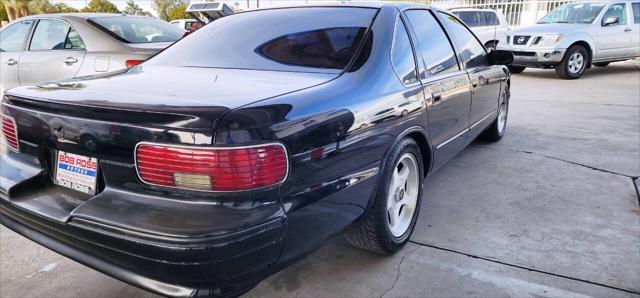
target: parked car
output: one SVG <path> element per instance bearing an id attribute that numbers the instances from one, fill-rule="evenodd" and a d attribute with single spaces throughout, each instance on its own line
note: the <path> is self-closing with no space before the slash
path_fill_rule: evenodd
<path id="1" fill-rule="evenodd" d="M 190 32 L 192 32 L 200 28 L 203 24 L 199 22 L 195 19 L 178 19 L 170 22 L 170 24 L 174 25 L 183 30 Z"/>
<path id="2" fill-rule="evenodd" d="M 475 34 L 485 46 L 488 49 L 492 50 L 496 48 L 497 44 L 506 42 L 506 37 L 509 31 L 509 25 L 504 14 L 497 10 L 487 9 L 458 8 L 449 10 L 464 22 Z"/>
<path id="3" fill-rule="evenodd" d="M 395 253 L 407 243 L 417 221 L 423 190 L 423 180 L 479 136 L 491 141 L 499 141 L 505 133 L 509 102 L 510 79 L 506 65 L 514 59 L 508 51 L 487 51 L 462 21 L 445 11 L 418 4 L 371 2 L 367 3 L 254 10 L 221 18 L 188 36 L 138 66 L 104 77 L 80 78 L 10 89 L 2 99 L 3 134 L 9 150 L 0 160 L 0 223 L 51 249 L 116 278 L 164 296 L 236 296 L 256 285 L 260 280 L 294 262 L 345 230 L 347 239 L 354 245 L 383 254 Z M 81 132 L 99 139 L 86 145 L 79 141 Z"/>
<path id="4" fill-rule="evenodd" d="M 60 14 L 38 15 L 22 18 L 3 28 L 0 32 L 0 92 L 16 86 L 33 84 L 37 82 L 69 78 L 113 71 L 132 66 L 137 64 L 158 52 L 182 37 L 184 31 L 163 21 L 149 17 L 133 16 L 114 14 L 102 14 L 84 13 L 82 14 Z"/>
<path id="5" fill-rule="evenodd" d="M 499 49 L 512 51 L 515 57 L 514 63 L 510 68 L 512 73 L 521 73 L 526 67 L 547 68 L 553 68 L 560 77 L 566 79 L 576 79 L 582 76 L 586 70 L 592 66 L 605 67 L 610 63 L 640 57 L 640 1 L 634 0 L 593 1 L 570 3 L 558 7 L 539 20 L 536 25 L 511 31 L 507 39 L 509 42 L 498 46 Z"/>

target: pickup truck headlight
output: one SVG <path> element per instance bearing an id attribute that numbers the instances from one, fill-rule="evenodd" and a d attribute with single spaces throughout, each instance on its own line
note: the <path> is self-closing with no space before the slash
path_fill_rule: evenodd
<path id="1" fill-rule="evenodd" d="M 564 37 L 562 34 L 546 34 L 548 35 L 544 35 L 540 43 L 538 44 L 543 45 L 554 45 L 561 41 Z"/>

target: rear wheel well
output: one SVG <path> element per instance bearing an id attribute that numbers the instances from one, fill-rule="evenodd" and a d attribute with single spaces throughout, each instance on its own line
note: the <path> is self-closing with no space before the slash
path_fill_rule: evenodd
<path id="1" fill-rule="evenodd" d="M 411 138 L 419 145 L 420 149 L 421 157 L 423 161 L 423 166 L 424 173 L 425 178 L 428 172 L 431 166 L 431 149 L 427 140 L 426 136 L 422 133 L 418 131 L 414 131 L 406 136 Z"/>
<path id="2" fill-rule="evenodd" d="M 587 68 L 590 68 L 592 64 L 593 53 L 591 48 L 589 44 L 587 42 L 583 41 L 579 41 L 575 42 L 568 47 L 567 50 L 572 47 L 576 45 L 579 45 L 583 47 L 587 50 L 589 58 L 588 56 L 588 59 Z"/>

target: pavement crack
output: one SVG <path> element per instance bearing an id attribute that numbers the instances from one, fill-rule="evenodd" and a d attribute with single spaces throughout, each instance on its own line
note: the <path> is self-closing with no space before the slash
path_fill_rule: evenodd
<path id="1" fill-rule="evenodd" d="M 638 206 L 640 209 L 640 184 L 639 186 L 640 181 L 640 177 L 632 177 L 632 182 L 636 191 L 636 193 L 638 201 Z"/>
<path id="2" fill-rule="evenodd" d="M 406 253 L 401 259 L 396 268 L 396 276 L 393 285 L 388 289 L 383 292 L 380 296 L 380 298 L 382 298 L 393 290 L 394 290 L 402 274 L 401 269 L 400 269 L 406 257 L 410 254 L 414 252 L 422 246 L 417 246 L 416 248 Z"/>
<path id="3" fill-rule="evenodd" d="M 531 151 L 514 149 L 502 148 L 491 147 L 485 146 L 474 146 L 477 148 L 488 149 L 501 150 L 511 152 L 530 154 L 539 156 L 559 161 L 587 168 L 593 170 L 605 173 L 621 176 L 633 179 L 636 177 L 608 170 L 602 169 L 584 164 L 560 158 L 553 156 L 540 153 Z"/>
<path id="4" fill-rule="evenodd" d="M 490 262 L 502 265 L 525 270 L 538 273 L 557 277 L 571 280 L 586 283 L 593 285 L 604 287 L 615 290 L 633 294 L 640 295 L 640 291 L 627 289 L 596 282 L 583 279 L 537 269 L 515 264 L 509 263 L 495 259 L 490 258 L 459 251 L 430 244 L 418 242 L 419 241 L 409 240 L 411 243 L 425 247 L 453 253 L 466 256 L 472 258 Z M 395 282 L 394 285 L 395 288 Z"/>

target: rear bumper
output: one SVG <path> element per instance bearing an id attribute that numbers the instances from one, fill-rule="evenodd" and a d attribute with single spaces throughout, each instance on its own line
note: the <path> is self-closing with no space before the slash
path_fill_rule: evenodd
<path id="1" fill-rule="evenodd" d="M 271 273 L 279 255 L 284 231 L 284 219 L 278 219 L 226 235 L 195 239 L 166 239 L 162 241 L 152 241 L 124 231 L 117 233 L 110 231 L 108 227 L 95 225 L 85 220 L 72 220 L 67 223 L 61 223 L 49 220 L 25 211 L 9 202 L 4 194 L 0 194 L 0 222 L 7 227 L 24 236 L 44 246 L 87 266 L 130 284 L 165 296 L 178 297 L 223 296 L 236 295 L 248 290 Z"/>

